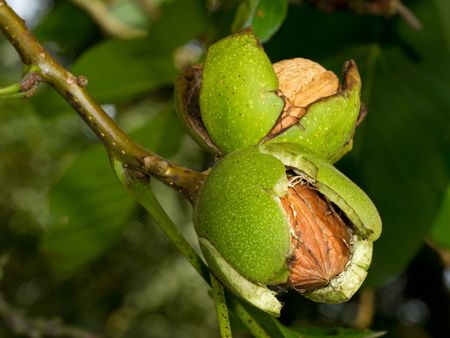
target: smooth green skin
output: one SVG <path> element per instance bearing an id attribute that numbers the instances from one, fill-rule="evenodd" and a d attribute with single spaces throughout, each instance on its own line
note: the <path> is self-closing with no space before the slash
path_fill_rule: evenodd
<path id="1" fill-rule="evenodd" d="M 200 97 L 200 107 L 202 120 L 210 137 L 216 146 L 225 154 L 260 142 L 275 124 L 285 103 L 276 93 L 278 86 L 278 80 L 271 63 L 254 34 L 247 30 L 222 39 L 210 47 L 204 64 Z"/>
<path id="2" fill-rule="evenodd" d="M 269 59 L 255 36 L 249 29 L 220 40 L 209 48 L 203 70 L 199 101 L 201 118 L 207 133 L 191 130 L 197 142 L 213 152 L 223 155 L 238 149 L 261 143 L 273 128 L 281 113 L 284 105 L 284 100 L 275 93 L 278 88 L 278 80 Z M 290 142 L 296 143 L 332 163 L 338 160 L 352 148 L 352 140 L 360 110 L 361 79 L 354 61 L 348 61 L 345 66 L 343 89 L 335 95 L 318 101 L 309 106 L 299 124 L 294 125 L 276 137 L 265 142 L 272 143 Z M 191 122 L 184 120 L 185 124 L 189 127 Z"/>
<path id="3" fill-rule="evenodd" d="M 336 303 L 348 300 L 357 290 L 365 279 L 372 255 L 372 241 L 379 237 L 381 230 L 381 220 L 374 205 L 363 191 L 330 164 L 296 144 L 285 143 L 254 146 L 237 151 L 223 158 L 210 173 L 200 192 L 194 215 L 194 222 L 203 252 L 210 268 L 221 281 L 234 292 L 247 301 L 265 311 L 275 315 L 279 312 L 280 304 L 275 301 L 273 293 L 263 285 L 286 284 L 289 272 L 287 262 L 290 255 L 290 227 L 279 200 L 287 191 L 288 184 L 284 166 L 289 167 L 313 183 L 319 191 L 343 211 L 356 227 L 352 243 L 352 257 L 344 272 L 332 280 L 330 285 L 304 294 L 314 301 Z"/>
<path id="4" fill-rule="evenodd" d="M 352 140 L 360 109 L 360 83 L 350 89 L 338 94 L 319 101 L 309 106 L 306 113 L 300 122 L 301 126 L 295 125 L 270 141 L 269 143 L 293 142 L 301 145 L 312 152 L 317 154 L 333 164 L 352 148 Z"/>
<path id="5" fill-rule="evenodd" d="M 263 284 L 280 284 L 287 280 L 287 267 L 286 258 L 289 252 L 290 240 L 290 228 L 281 205 L 276 197 L 286 193 L 276 187 L 283 186 L 287 189 L 287 180 L 283 164 L 273 156 L 261 154 L 256 146 L 231 153 L 227 156 L 210 172 L 199 194 L 194 216 L 194 222 L 199 238 L 204 238 L 211 242 L 217 250 L 240 274 L 251 281 Z"/>

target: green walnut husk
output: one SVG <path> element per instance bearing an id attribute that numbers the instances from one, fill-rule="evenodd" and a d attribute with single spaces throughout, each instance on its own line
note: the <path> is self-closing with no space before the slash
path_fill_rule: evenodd
<path id="1" fill-rule="evenodd" d="M 305 111 L 297 122 L 279 131 L 279 124 L 284 123 L 283 116 L 286 112 L 286 107 L 293 102 L 280 89 L 287 87 L 285 81 L 290 81 L 289 74 L 283 74 L 280 83 L 276 72 L 258 40 L 251 30 L 247 29 L 216 42 L 209 49 L 204 64 L 190 67 L 178 78 L 176 88 L 177 110 L 181 119 L 194 139 L 202 146 L 211 152 L 222 156 L 233 151 L 252 145 L 273 142 L 292 142 L 300 145 L 330 162 L 335 162 L 351 149 L 353 136 L 360 111 L 360 98 L 361 82 L 356 65 L 352 60 L 344 64 L 344 73 L 343 82 L 334 92 L 307 103 Z M 292 71 L 292 82 L 303 75 Z M 298 88 L 300 97 L 306 88 Z"/>
<path id="2" fill-rule="evenodd" d="M 285 103 L 276 93 L 278 82 L 270 61 L 257 38 L 252 32 L 247 30 L 221 40 L 210 47 L 203 67 L 202 80 L 199 101 L 202 120 L 210 137 L 223 153 L 228 153 L 241 148 L 258 143 L 274 125 Z"/>
<path id="3" fill-rule="evenodd" d="M 274 143 L 245 148 L 228 155 L 215 166 L 208 176 L 199 194 L 194 213 L 194 222 L 204 256 L 213 272 L 226 286 L 243 299 L 264 311 L 277 316 L 282 306 L 273 290 L 291 286 L 297 289 L 307 297 L 317 302 L 338 303 L 348 300 L 357 290 L 365 279 L 372 255 L 372 242 L 379 237 L 381 230 L 381 220 L 375 207 L 366 194 L 351 181 L 330 164 L 296 144 L 289 143 L 281 144 Z M 280 201 L 287 194 L 290 183 L 288 179 L 288 172 L 299 176 L 313 188 L 313 192 L 321 195 L 346 222 L 351 239 L 348 242 L 349 257 L 342 271 L 320 287 L 301 289 L 292 284 L 293 228 Z"/>
<path id="4" fill-rule="evenodd" d="M 276 135 L 269 134 L 264 141 L 280 143 L 283 142 L 291 142 L 299 144 L 310 151 L 317 154 L 331 163 L 335 162 L 352 149 L 353 142 L 353 138 L 361 108 L 360 96 L 361 88 L 361 79 L 356 64 L 352 59 L 343 64 L 343 80 L 335 95 L 324 97 L 307 106 L 305 114 L 301 118 L 298 123 L 292 125 L 281 133 Z"/>

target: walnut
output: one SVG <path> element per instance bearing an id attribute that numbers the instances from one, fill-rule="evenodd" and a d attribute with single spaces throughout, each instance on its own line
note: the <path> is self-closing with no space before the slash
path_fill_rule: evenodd
<path id="1" fill-rule="evenodd" d="M 282 205 L 287 215 L 292 228 L 291 245 L 291 253 L 289 282 L 296 289 L 301 292 L 312 290 L 329 284 L 334 277 L 343 272 L 350 258 L 351 229 L 334 209 L 330 202 L 323 196 L 309 183 L 298 177 L 291 177 L 287 195 L 281 198 Z"/>
<path id="2" fill-rule="evenodd" d="M 277 123 L 272 130 L 270 134 L 273 136 L 279 134 L 293 125 L 299 122 L 302 117 L 306 112 L 308 106 L 313 103 L 323 98 L 336 94 L 339 89 L 339 80 L 333 72 L 327 70 L 320 65 L 310 60 L 301 58 L 294 58 L 281 61 L 272 65 L 278 78 L 279 84 L 278 94 L 285 99 L 283 111 Z"/>

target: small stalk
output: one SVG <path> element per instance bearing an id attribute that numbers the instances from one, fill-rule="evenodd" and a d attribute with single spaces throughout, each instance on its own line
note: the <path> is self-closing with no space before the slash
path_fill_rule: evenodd
<path id="1" fill-rule="evenodd" d="M 244 307 L 241 303 L 234 298 L 229 298 L 230 307 L 233 312 L 241 321 L 255 338 L 271 338 L 259 324 L 252 316 Z"/>
<path id="2" fill-rule="evenodd" d="M 214 301 L 215 301 L 217 316 L 219 324 L 219 329 L 221 338 L 232 338 L 232 334 L 231 327 L 229 319 L 228 308 L 226 302 L 225 295 L 223 287 L 218 279 L 210 272 L 211 287 L 212 287 Z"/>
<path id="3" fill-rule="evenodd" d="M 26 74 L 24 76 L 22 80 L 18 82 L 6 87 L 0 88 L 0 99 L 17 99 L 28 98 L 32 96 L 37 90 L 40 80 L 40 78 L 37 72 L 38 68 L 34 66 L 31 66 Z"/>
<path id="4" fill-rule="evenodd" d="M 154 219 L 172 242 L 181 254 L 186 257 L 197 272 L 201 275 L 203 279 L 209 283 L 209 271 L 206 265 L 187 241 L 159 203 L 150 186 L 150 178 L 145 176 L 137 176 L 138 174 L 127 168 L 125 164 L 111 155 L 111 160 L 113 168 L 121 183 L 125 185 L 136 201 L 142 205 Z"/>
<path id="5" fill-rule="evenodd" d="M 9 96 L 21 93 L 20 83 L 15 83 L 11 85 L 6 87 L 0 88 L 0 97 L 3 98 L 8 98 Z"/>

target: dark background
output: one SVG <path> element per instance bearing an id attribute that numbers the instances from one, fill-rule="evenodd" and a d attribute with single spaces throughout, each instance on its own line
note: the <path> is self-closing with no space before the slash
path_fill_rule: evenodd
<path id="1" fill-rule="evenodd" d="M 254 18 L 255 31 L 266 41 L 264 47 L 273 62 L 292 57 L 309 58 L 338 73 L 344 61 L 351 58 L 356 60 L 363 79 L 363 99 L 369 114 L 357 131 L 353 150 L 337 166 L 365 189 L 380 210 L 384 227 L 382 236 L 375 244 L 373 261 L 365 287 L 349 303 L 338 305 L 315 304 L 291 292 L 282 296 L 285 306 L 280 320 L 284 325 L 297 328 L 323 327 L 318 331 L 307 331 L 310 335 L 360 337 L 357 333 L 335 330 L 336 327 L 358 327 L 387 332 L 386 337 L 450 337 L 450 80 L 450 9 L 448 0 L 405 0 L 404 4 L 421 20 L 423 28 L 418 32 L 399 16 L 360 14 L 350 10 L 325 10 L 312 1 L 291 1 L 285 18 L 282 1 L 260 1 L 264 15 Z M 0 285 L 0 337 L 34 337 L 28 324 L 42 318 L 45 323 L 75 327 L 107 337 L 218 337 L 213 303 L 204 283 L 158 228 L 115 179 L 102 146 L 66 103 L 51 88 L 42 85 L 35 97 L 22 101 L 0 101 L 0 259 L 2 266 Z M 176 162 L 201 170 L 212 160 L 186 134 L 174 113 L 173 86 L 177 74 L 184 66 L 201 61 L 209 44 L 230 33 L 243 20 L 235 19 L 238 2 L 193 0 L 119 0 L 103 1 L 103 11 L 93 13 L 86 9 L 86 1 L 9 1 L 27 21 L 40 41 L 67 67 L 89 79 L 89 91 L 134 139 Z M 155 191 L 165 207 L 193 245 L 197 242 L 192 227 L 190 206 L 177 194 L 154 181 Z M 20 79 L 21 64 L 12 47 L 0 38 L 0 85 L 7 85 Z M 239 322 L 233 320 L 239 338 L 249 336 Z"/>

